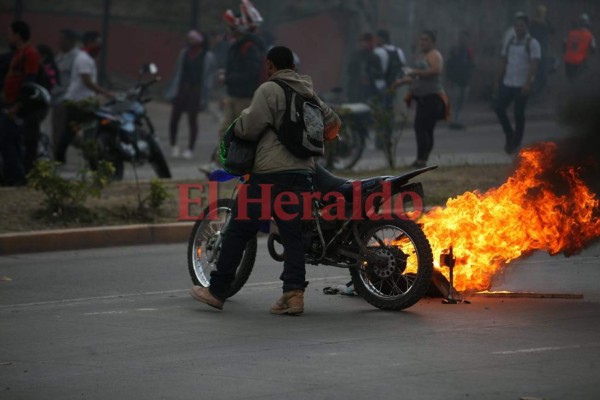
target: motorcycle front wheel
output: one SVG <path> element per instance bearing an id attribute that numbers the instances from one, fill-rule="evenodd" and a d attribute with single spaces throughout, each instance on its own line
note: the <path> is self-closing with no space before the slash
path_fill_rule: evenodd
<path id="1" fill-rule="evenodd" d="M 150 160 L 149 161 L 158 177 L 161 178 L 171 178 L 172 176 L 170 170 L 163 152 L 157 140 L 153 135 L 150 134 L 146 136 L 151 152 Z"/>
<path id="2" fill-rule="evenodd" d="M 235 199 L 219 199 L 215 207 L 206 207 L 203 211 L 203 218 L 197 220 L 192 230 L 188 245 L 188 268 L 193 284 L 209 288 L 210 282 L 210 272 L 216 269 L 216 263 L 220 255 L 222 238 L 230 219 Z M 242 259 L 237 269 L 235 277 L 227 297 L 231 297 L 241 289 L 248 279 L 253 269 L 257 250 L 257 240 L 254 236 L 246 245 Z"/>
<path id="3" fill-rule="evenodd" d="M 427 292 L 432 278 L 433 268 L 433 258 L 430 245 L 425 235 L 415 222 L 407 220 L 397 220 L 393 221 L 372 221 L 365 223 L 359 232 L 368 253 L 377 256 L 377 262 L 364 262 L 360 267 L 350 269 L 355 291 L 371 304 L 378 308 L 385 310 L 403 310 L 417 303 Z"/>

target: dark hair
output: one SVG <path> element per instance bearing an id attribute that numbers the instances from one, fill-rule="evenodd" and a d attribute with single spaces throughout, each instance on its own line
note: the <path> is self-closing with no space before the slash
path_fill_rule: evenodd
<path id="1" fill-rule="evenodd" d="M 424 30 L 420 33 L 423 35 L 425 35 L 429 37 L 433 43 L 436 43 L 437 37 L 437 35 L 435 31 L 431 30 Z"/>
<path id="2" fill-rule="evenodd" d="M 389 43 L 390 41 L 390 35 L 388 31 L 383 29 L 377 31 L 377 35 L 380 39 L 386 43 Z"/>
<path id="3" fill-rule="evenodd" d="M 518 21 L 522 21 L 527 25 L 529 25 L 529 17 L 526 15 L 519 15 L 515 17 L 515 22 Z"/>
<path id="4" fill-rule="evenodd" d="M 287 69 L 294 69 L 294 59 L 293 52 L 289 48 L 282 46 L 275 46 L 269 50 L 267 56 L 267 60 L 270 60 L 278 70 Z"/>
<path id="5" fill-rule="evenodd" d="M 11 24 L 11 29 L 13 33 L 19 35 L 19 36 L 23 41 L 27 41 L 30 39 L 31 35 L 31 30 L 29 26 L 26 22 L 19 20 L 15 21 Z"/>
<path id="6" fill-rule="evenodd" d="M 85 46 L 87 44 L 96 42 L 97 40 L 101 38 L 101 36 L 99 32 L 95 31 L 87 31 L 89 32 L 85 32 L 82 36 L 82 42 Z"/>

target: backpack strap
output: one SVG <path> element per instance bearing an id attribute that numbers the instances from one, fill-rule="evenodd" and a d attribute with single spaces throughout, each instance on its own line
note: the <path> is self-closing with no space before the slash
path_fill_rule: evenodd
<path id="1" fill-rule="evenodd" d="M 292 96 L 293 98 L 293 91 L 289 85 L 283 81 L 278 79 L 271 80 L 282 88 L 284 92 L 285 96 L 285 103 L 284 118 L 283 123 L 289 122 L 291 119 L 290 115 Z"/>

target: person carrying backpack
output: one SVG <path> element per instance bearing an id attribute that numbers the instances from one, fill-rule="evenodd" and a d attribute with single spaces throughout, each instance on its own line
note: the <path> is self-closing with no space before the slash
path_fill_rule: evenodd
<path id="1" fill-rule="evenodd" d="M 395 92 L 390 89 L 394 82 L 402 76 L 402 69 L 406 64 L 405 56 L 402 50 L 390 43 L 390 35 L 388 31 L 384 30 L 378 30 L 376 36 L 377 46 L 374 50 L 374 54 L 378 56 L 381 64 L 382 77 L 375 82 L 376 87 L 380 91 L 379 100 L 380 105 L 385 114 L 380 128 L 387 139 L 391 137 L 394 124 L 394 104 L 396 96 Z M 379 140 L 376 143 L 378 147 L 386 145 Z"/>
<path id="2" fill-rule="evenodd" d="M 516 18 L 514 24 L 515 35 L 508 38 L 502 49 L 500 68 L 496 84 L 497 90 L 496 113 L 506 137 L 505 150 L 506 154 L 512 154 L 518 150 L 522 141 L 525 125 L 525 111 L 529 95 L 532 90 L 539 61 L 541 57 L 541 48 L 536 39 L 532 38 L 528 31 L 529 20 L 527 16 L 523 15 Z M 515 126 L 513 127 L 507 115 L 507 109 L 514 100 L 515 104 L 514 110 L 515 120 Z"/>
<path id="3" fill-rule="evenodd" d="M 243 109 L 247 108 L 250 104 L 254 91 L 266 80 L 266 76 L 264 63 L 266 51 L 263 41 L 256 33 L 263 20 L 257 9 L 247 0 L 242 0 L 240 8 L 240 14 L 236 15 L 229 9 L 222 15 L 233 41 L 228 50 L 225 69 L 219 76 L 219 81 L 226 86 L 227 95 L 223 102 L 223 118 L 218 137 L 222 138 L 226 130 Z M 200 167 L 205 173 L 209 173 L 218 168 L 217 161 L 218 146 L 213 152 L 211 162 Z"/>
<path id="4" fill-rule="evenodd" d="M 262 218 L 271 218 L 271 215 L 261 216 L 265 209 L 271 210 L 278 226 L 286 256 L 280 278 L 283 282 L 283 294 L 270 310 L 275 314 L 301 314 L 304 309 L 305 272 L 304 247 L 301 231 L 301 219 L 303 208 L 301 193 L 312 191 L 312 177 L 315 170 L 315 162 L 312 156 L 296 156 L 310 149 L 298 144 L 298 138 L 315 136 L 315 131 L 309 127 L 312 116 L 319 115 L 319 121 L 311 120 L 321 127 L 321 141 L 332 140 L 337 137 L 341 123 L 337 115 L 315 95 L 310 76 L 299 76 L 294 70 L 293 53 L 288 47 L 276 46 L 269 51 L 266 58 L 266 67 L 269 80 L 261 85 L 255 92 L 249 107 L 242 111 L 233 128 L 235 136 L 244 140 L 257 142 L 255 158 L 249 181 L 245 189 L 245 202 L 240 201 L 234 207 L 229 225 L 224 235 L 216 270 L 211 273 L 210 288 L 195 286 L 190 290 L 193 298 L 218 309 L 222 309 L 230 286 L 242 257 L 246 243 L 257 234 Z M 299 202 L 279 203 L 280 209 L 274 206 L 274 200 L 283 192 L 295 194 Z M 306 129 L 297 129 L 296 116 L 303 120 Z M 259 203 L 249 199 L 261 199 Z"/>

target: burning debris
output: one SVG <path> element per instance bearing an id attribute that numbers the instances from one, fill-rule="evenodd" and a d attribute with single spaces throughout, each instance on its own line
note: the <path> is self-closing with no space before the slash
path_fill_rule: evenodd
<path id="1" fill-rule="evenodd" d="M 435 256 L 442 257 L 442 263 L 449 267 L 448 260 L 453 264 L 451 268 L 440 270 L 444 275 L 452 280 L 457 291 L 472 292 L 490 289 L 491 278 L 512 261 L 537 250 L 547 251 L 553 255 L 560 253 L 572 256 L 593 240 L 600 237 L 600 201 L 584 182 L 581 177 L 588 167 L 595 167 L 595 162 L 592 158 L 580 161 L 578 166 L 561 164 L 557 155 L 559 146 L 555 143 L 543 143 L 520 152 L 519 166 L 510 178 L 501 186 L 485 193 L 469 192 L 448 201 L 445 208 L 437 208 L 426 214 L 420 221 L 431 244 Z M 438 270 L 444 266 L 437 262 Z M 452 300 L 451 290 L 447 299 Z M 447 254 L 452 247 L 452 254 Z"/>

